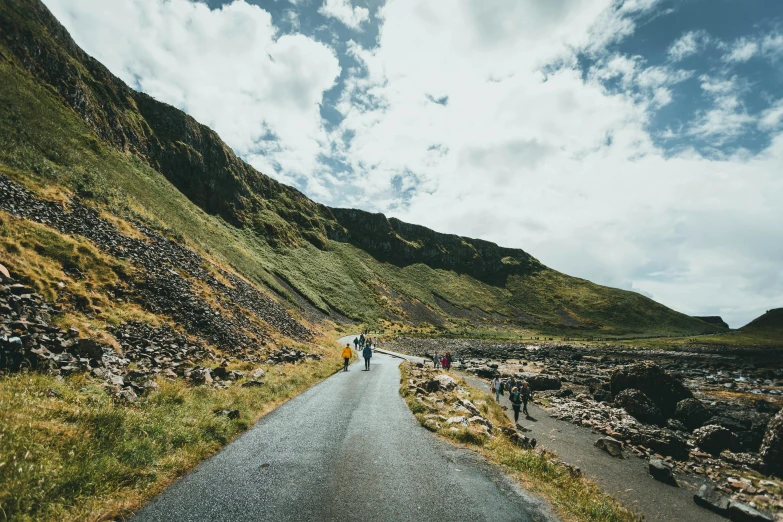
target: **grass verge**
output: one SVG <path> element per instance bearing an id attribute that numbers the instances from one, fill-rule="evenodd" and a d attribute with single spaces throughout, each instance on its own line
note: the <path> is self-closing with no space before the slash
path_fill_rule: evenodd
<path id="1" fill-rule="evenodd" d="M 639 518 L 592 482 L 559 460 L 553 453 L 541 450 L 527 450 L 516 445 L 501 429 L 513 427 L 505 413 L 489 394 L 471 387 L 460 379 L 458 389 L 448 392 L 437 392 L 435 397 L 415 393 L 414 365 L 406 361 L 400 367 L 402 376 L 400 392 L 412 412 L 422 425 L 448 441 L 463 445 L 482 454 L 488 461 L 501 467 L 528 490 L 546 498 L 564 520 L 604 522 L 637 522 Z M 461 414 L 453 407 L 458 399 L 471 401 L 495 427 L 490 436 L 478 425 L 453 427 L 442 422 L 443 418 Z"/>
<path id="2" fill-rule="evenodd" d="M 337 350 L 329 350 L 322 361 L 268 367 L 262 387 L 242 388 L 236 385 L 224 390 L 203 386 L 191 386 L 183 381 L 158 380 L 160 390 L 143 397 L 135 404 L 117 404 L 96 382 L 84 375 L 63 379 L 41 374 L 19 374 L 0 377 L 0 520 L 38 521 L 55 520 L 110 520 L 130 513 L 248 428 L 260 417 L 294 396 L 335 372 L 342 365 Z M 240 417 L 233 419 L 213 413 L 223 409 L 240 411 Z"/>

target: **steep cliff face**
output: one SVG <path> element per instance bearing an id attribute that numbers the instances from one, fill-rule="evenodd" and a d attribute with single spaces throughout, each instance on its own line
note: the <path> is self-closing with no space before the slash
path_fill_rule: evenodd
<path id="1" fill-rule="evenodd" d="M 397 219 L 353 209 L 332 209 L 332 213 L 341 227 L 330 234 L 332 239 L 349 242 L 370 253 L 380 260 L 403 266 L 420 263 L 436 268 L 467 274 L 492 285 L 504 286 L 509 275 L 513 274 L 522 275 L 546 268 L 523 250 L 503 248 L 491 242 L 435 232 L 425 227 L 406 223 Z"/>
<path id="2" fill-rule="evenodd" d="M 119 150 L 133 154 L 162 174 L 194 203 L 210 214 L 217 215 L 237 226 L 252 225 L 255 214 L 271 211 L 297 226 L 298 235 L 286 230 L 289 241 L 295 235 L 322 246 L 326 239 L 326 228 L 334 224 L 327 209 L 313 202 L 296 189 L 281 184 L 259 173 L 235 155 L 216 133 L 181 111 L 130 88 L 77 46 L 65 29 L 39 0 L 7 0 L 0 10 L 0 40 L 12 53 L 4 59 L 14 60 L 39 80 L 53 87 L 65 103 L 77 112 L 102 140 Z"/>

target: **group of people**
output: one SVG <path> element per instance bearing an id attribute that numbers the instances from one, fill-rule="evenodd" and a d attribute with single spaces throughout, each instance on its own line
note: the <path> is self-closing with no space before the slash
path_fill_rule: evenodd
<path id="1" fill-rule="evenodd" d="M 501 380 L 499 376 L 496 375 L 490 386 L 491 391 L 495 393 L 496 399 L 499 404 L 500 398 L 506 390 L 510 391 L 509 397 L 514 413 L 514 422 L 518 423 L 520 411 L 525 414 L 526 418 L 530 418 L 527 407 L 528 403 L 532 397 L 532 392 L 527 381 L 517 381 L 513 376 L 505 381 Z"/>
<path id="2" fill-rule="evenodd" d="M 437 353 L 432 356 L 433 366 L 435 368 L 441 367 L 447 371 L 451 368 L 452 362 L 452 355 L 450 352 L 446 352 L 446 353 L 442 355 L 438 355 Z"/>
<path id="3" fill-rule="evenodd" d="M 366 337 L 363 332 L 359 337 L 355 338 L 353 342 L 356 351 L 361 353 L 365 362 L 365 371 L 370 371 L 370 360 L 372 357 L 374 347 L 377 346 L 377 340 L 370 337 Z M 349 343 L 348 342 L 342 352 L 342 356 L 344 360 L 344 367 L 343 371 L 347 373 L 352 351 Z"/>

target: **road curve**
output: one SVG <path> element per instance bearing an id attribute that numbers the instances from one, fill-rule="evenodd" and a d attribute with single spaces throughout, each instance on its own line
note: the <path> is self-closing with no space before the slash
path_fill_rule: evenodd
<path id="1" fill-rule="evenodd" d="M 398 393 L 400 359 L 379 353 L 373 357 L 371 371 L 363 372 L 363 362 L 354 363 L 347 373 L 340 372 L 276 409 L 228 446 L 163 492 L 135 515 L 134 521 L 259 521 L 356 521 L 542 521 L 555 519 L 547 505 L 521 489 L 471 451 L 452 446 L 421 428 Z"/>

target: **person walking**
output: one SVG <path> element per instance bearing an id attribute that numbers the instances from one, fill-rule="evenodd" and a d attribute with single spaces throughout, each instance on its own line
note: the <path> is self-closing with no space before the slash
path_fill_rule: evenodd
<path id="1" fill-rule="evenodd" d="M 522 385 L 522 389 L 520 394 L 523 405 L 523 412 L 527 418 L 529 415 L 527 405 L 532 395 L 532 393 L 530 389 L 527 381 L 523 381 Z"/>
<path id="2" fill-rule="evenodd" d="M 499 375 L 496 375 L 493 380 L 491 384 L 491 389 L 495 394 L 496 400 L 499 404 L 500 401 L 499 399 L 501 392 L 501 388 L 502 384 Z"/>
<path id="3" fill-rule="evenodd" d="M 437 353 L 432 356 L 433 366 L 433 368 L 436 369 L 440 366 L 440 358 Z"/>
<path id="4" fill-rule="evenodd" d="M 511 402 L 514 413 L 514 422 L 518 425 L 520 410 L 522 404 L 522 400 L 520 392 L 518 387 L 514 387 L 511 392 L 509 398 Z"/>
<path id="5" fill-rule="evenodd" d="M 448 371 L 450 368 L 450 364 L 448 359 L 447 356 L 443 356 L 441 359 L 441 365 L 444 370 Z"/>
<path id="6" fill-rule="evenodd" d="M 372 356 L 372 349 L 370 345 L 366 344 L 363 350 L 363 355 L 365 363 L 365 370 L 368 371 L 370 370 L 370 360 Z"/>
<path id="7" fill-rule="evenodd" d="M 356 336 L 353 341 L 354 347 L 358 352 L 359 343 L 359 340 Z"/>
<path id="8" fill-rule="evenodd" d="M 344 372 L 348 372 L 348 366 L 352 355 L 352 351 L 350 347 L 350 344 L 346 344 L 345 348 L 343 348 L 342 352 L 342 356 L 344 359 Z"/>

